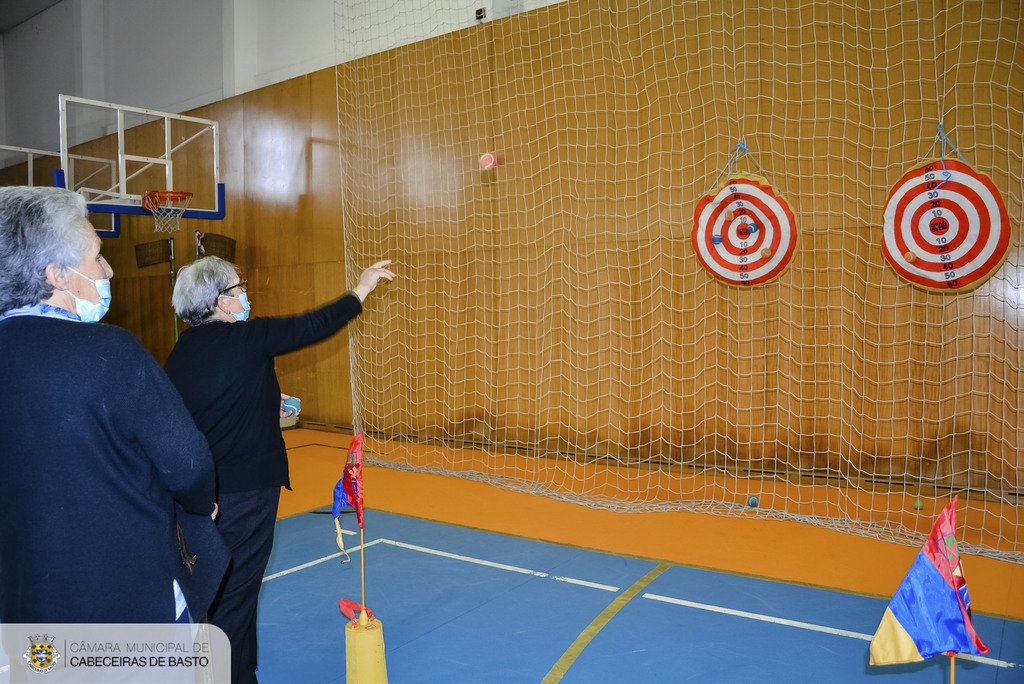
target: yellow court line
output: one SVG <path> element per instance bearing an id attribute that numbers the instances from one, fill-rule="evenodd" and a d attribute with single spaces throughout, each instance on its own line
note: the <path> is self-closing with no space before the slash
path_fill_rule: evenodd
<path id="1" fill-rule="evenodd" d="M 672 566 L 666 563 L 662 563 L 649 572 L 628 589 L 613 600 L 590 624 L 576 639 L 543 679 L 541 684 L 554 684 L 559 682 L 588 644 L 621 609 L 626 604 L 655 579 Z"/>

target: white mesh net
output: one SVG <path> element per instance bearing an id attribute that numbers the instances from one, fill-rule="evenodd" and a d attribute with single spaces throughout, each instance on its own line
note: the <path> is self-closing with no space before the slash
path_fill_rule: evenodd
<path id="1" fill-rule="evenodd" d="M 681 510 L 788 518 L 916 546 L 943 505 L 958 492 L 964 550 L 1024 563 L 1020 501 L 1024 469 L 1020 224 L 1024 197 L 1024 59 L 1021 11 L 1014 3 L 916 3 L 911 13 L 902 2 L 749 2 L 490 4 L 479 22 L 473 8 L 372 0 L 336 0 L 338 102 L 347 264 L 351 276 L 378 258 L 393 258 L 400 279 L 351 326 L 355 419 L 378 463 L 462 476 L 614 510 Z M 941 154 L 935 144 L 939 124 L 974 169 L 990 177 L 1004 199 L 1014 229 L 1007 259 L 991 279 L 973 291 L 953 294 L 924 291 L 902 280 L 882 257 L 882 213 L 889 191 L 908 169 Z M 696 201 L 720 175 L 740 141 L 749 149 L 737 170 L 765 174 L 789 203 L 801 232 L 791 266 L 774 282 L 744 289 L 718 282 L 700 265 L 690 240 Z M 501 153 L 504 163 L 482 170 L 480 156 Z"/>
<path id="2" fill-rule="evenodd" d="M 173 191 L 152 191 L 144 194 L 142 201 L 143 207 L 151 212 L 154 219 L 155 232 L 174 233 L 180 228 L 181 219 L 191 202 L 193 194 L 189 192 Z"/>

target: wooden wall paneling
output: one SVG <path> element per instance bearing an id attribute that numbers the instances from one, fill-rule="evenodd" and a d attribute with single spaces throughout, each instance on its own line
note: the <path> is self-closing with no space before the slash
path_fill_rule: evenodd
<path id="1" fill-rule="evenodd" d="M 240 269 L 240 276 L 248 281 L 248 295 L 252 308 L 251 316 L 285 316 L 294 315 L 313 308 L 316 299 L 312 269 L 309 264 L 269 264 L 248 266 Z M 303 365 L 310 360 L 306 355 L 299 353 L 303 360 Z"/>
<path id="2" fill-rule="evenodd" d="M 315 367 L 306 369 L 299 383 L 309 400 L 309 412 L 304 404 L 303 411 L 304 418 L 331 425 L 351 426 L 353 422 L 352 407 L 352 390 L 350 360 L 350 330 L 356 323 L 350 323 L 345 329 L 329 340 L 315 347 Z M 346 282 L 344 262 L 338 260 L 327 260 L 312 264 L 318 303 L 329 301 L 347 290 L 351 282 Z M 392 296 L 386 285 L 382 284 L 367 300 L 363 315 L 372 315 L 385 299 Z"/>
<path id="3" fill-rule="evenodd" d="M 309 140 L 310 176 L 310 211 L 306 239 L 313 248 L 311 263 L 314 279 L 314 290 L 317 302 L 329 301 L 355 285 L 362 270 L 359 266 L 350 273 L 346 269 L 346 248 L 343 211 L 343 191 L 340 175 L 338 74 L 335 67 L 312 73 L 310 87 L 310 114 L 311 132 Z M 350 371 L 349 334 L 347 328 L 328 343 L 316 346 L 315 366 L 306 374 L 311 394 L 318 402 L 306 416 L 326 424 L 351 426 L 353 422 Z M 389 286 L 383 282 L 371 298 L 381 298 Z"/>
<path id="4" fill-rule="evenodd" d="M 103 322 L 124 327 L 136 335 L 151 354 L 161 363 L 166 359 L 174 343 L 174 322 L 171 304 L 171 292 L 169 266 L 164 263 L 163 270 L 156 273 L 119 277 L 115 266 L 115 274 L 111 281 L 112 298 L 110 311 Z"/>
<path id="5" fill-rule="evenodd" d="M 217 121 L 219 125 L 220 180 L 225 186 L 225 216 L 223 220 L 213 221 L 185 219 L 182 224 L 187 227 L 184 237 L 193 240 L 192 246 L 185 245 L 190 254 L 194 254 L 194 238 L 196 231 L 216 233 L 236 240 L 236 260 L 240 265 L 247 266 L 253 262 L 251 254 L 254 247 L 249 239 L 243 239 L 243 230 L 247 223 L 246 201 L 245 130 L 244 126 L 245 100 L 242 96 L 235 96 L 201 108 L 192 112 L 195 116 Z M 191 185 L 206 185 L 206 178 L 200 174 L 196 176 L 188 175 L 185 181 Z M 208 154 L 206 146 L 209 142 L 204 139 L 201 155 Z"/>
<path id="6" fill-rule="evenodd" d="M 193 192 L 191 208 L 213 208 L 216 204 L 214 177 L 214 137 L 212 131 L 203 132 L 203 126 L 194 122 L 171 120 L 171 147 L 182 145 L 177 151 L 173 152 L 171 156 L 174 166 L 173 184 L 175 190 Z M 219 136 L 225 125 L 216 119 L 211 119 L 218 121 Z M 206 115 L 200 118 L 211 118 Z"/>
<path id="7" fill-rule="evenodd" d="M 243 131 L 245 188 L 244 221 L 239 233 L 247 246 L 247 257 L 253 266 L 289 265 L 312 261 L 315 247 L 308 238 L 311 208 L 309 193 L 312 169 L 310 157 L 311 123 L 310 78 L 305 75 L 242 95 L 244 112 L 242 123 Z M 272 299 L 273 307 L 285 304 Z"/>
<path id="8" fill-rule="evenodd" d="M 322 171 L 330 178 L 336 178 L 336 172 L 331 174 L 331 158 L 326 159 L 327 169 L 314 168 L 314 158 L 323 159 L 312 129 L 312 77 L 302 77 L 243 96 L 242 138 L 245 175 L 243 225 L 238 227 L 238 233 L 246 242 L 244 256 L 250 267 L 250 297 L 257 315 L 296 315 L 340 296 L 346 289 L 342 276 L 334 285 L 333 292 L 326 293 L 317 285 L 315 268 L 318 262 L 332 258 L 318 239 L 323 234 L 314 229 L 316 203 L 310 188 L 320 188 L 324 204 L 337 195 L 337 189 L 320 183 Z M 283 356 L 276 362 L 283 392 L 307 398 L 303 417 L 316 421 L 329 414 L 339 415 L 338 405 L 345 400 L 321 392 L 318 383 L 318 362 L 321 348 L 337 344 L 337 338 Z M 332 259 L 341 261 L 343 254 L 338 250 Z M 324 404 L 322 397 L 331 396 L 333 401 Z"/>
<path id="9" fill-rule="evenodd" d="M 321 301 L 315 296 L 314 267 L 308 263 L 255 267 L 247 270 L 241 277 L 250 279 L 249 297 L 252 308 L 251 316 L 281 316 L 298 315 L 330 300 Z M 281 355 L 276 360 L 275 365 L 282 392 L 304 399 L 303 414 L 308 419 L 317 420 L 318 413 L 325 410 L 312 399 L 318 396 L 316 370 L 319 346 L 336 344 L 336 339 L 332 338 L 312 346 Z M 262 284 L 257 288 L 251 286 L 254 281 Z M 338 296 L 345 291 L 341 286 L 337 291 Z M 275 313 L 269 314 L 268 309 Z"/>
<path id="10" fill-rule="evenodd" d="M 28 162 L 16 164 L 0 169 L 0 186 L 16 186 L 28 184 Z"/>
<path id="11" fill-rule="evenodd" d="M 345 280 L 345 239 L 343 219 L 343 203 L 344 195 L 340 177 L 339 128 L 339 95 L 337 91 L 338 79 L 337 69 L 332 67 L 313 73 L 310 78 L 310 112 L 311 134 L 309 140 L 309 155 L 311 171 L 310 184 L 310 209 L 307 241 L 313 246 L 312 262 L 329 261 L 341 263 L 341 281 Z M 354 285 L 361 270 L 351 273 L 352 279 L 350 285 Z M 382 260 L 387 255 L 381 254 Z"/>
<path id="12" fill-rule="evenodd" d="M 150 157 L 159 157 L 163 155 L 165 147 L 164 119 L 158 119 L 132 126 L 130 116 L 126 116 L 124 139 L 124 150 L 126 155 L 134 155 Z M 146 191 L 166 188 L 166 170 L 163 164 L 152 164 L 130 160 L 126 160 L 125 165 L 128 178 L 126 184 L 127 192 L 141 195 Z M 109 137 L 116 146 L 116 134 Z M 116 153 L 110 158 L 116 160 Z"/>
<path id="13" fill-rule="evenodd" d="M 35 156 L 31 162 L 32 180 L 33 186 L 52 186 L 53 170 L 60 168 L 60 158 L 53 156 Z M 30 163 L 27 161 L 0 168 L 0 186 L 29 185 L 29 177 Z"/>

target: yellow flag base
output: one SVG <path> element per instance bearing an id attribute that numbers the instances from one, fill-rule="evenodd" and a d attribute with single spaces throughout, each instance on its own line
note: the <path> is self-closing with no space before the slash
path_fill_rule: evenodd
<path id="1" fill-rule="evenodd" d="M 346 681 L 350 684 L 387 684 L 387 677 L 382 624 L 376 617 L 370 621 L 365 610 L 360 612 L 357 626 L 350 621 L 346 625 L 345 631 L 347 672 Z"/>

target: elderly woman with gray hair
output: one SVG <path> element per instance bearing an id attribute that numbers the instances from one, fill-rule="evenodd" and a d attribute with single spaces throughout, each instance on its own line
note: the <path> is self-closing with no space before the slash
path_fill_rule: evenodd
<path id="1" fill-rule="evenodd" d="M 101 253 L 101 241 L 87 218 L 86 202 L 80 195 L 60 188 L 0 187 L 0 423 L 0 621 L 4 623 L 146 623 L 188 621 L 180 580 L 186 572 L 178 542 L 175 507 L 203 518 L 224 557 L 219 573 L 208 575 L 211 599 L 228 561 L 210 517 L 214 510 L 214 466 L 206 442 L 163 370 L 132 334 L 120 328 L 97 323 L 109 307 L 111 268 Z M 189 599 L 195 618 L 206 608 Z"/>
<path id="2" fill-rule="evenodd" d="M 192 326 L 181 334 L 164 367 L 212 449 L 217 475 L 218 527 L 233 556 L 223 587 L 209 610 L 209 621 L 224 630 L 232 644 L 232 682 L 255 682 L 257 662 L 256 623 L 258 595 L 271 550 L 281 486 L 289 487 L 287 454 L 280 428 L 282 397 L 275 371 L 275 357 L 301 348 L 334 335 L 362 311 L 362 303 L 382 279 L 391 280 L 396 276 L 389 269 L 390 261 L 380 261 L 363 272 L 355 288 L 334 301 L 300 315 L 249 319 L 247 284 L 233 264 L 210 255 L 182 268 L 177 275 L 172 301 L 175 312 Z"/>

